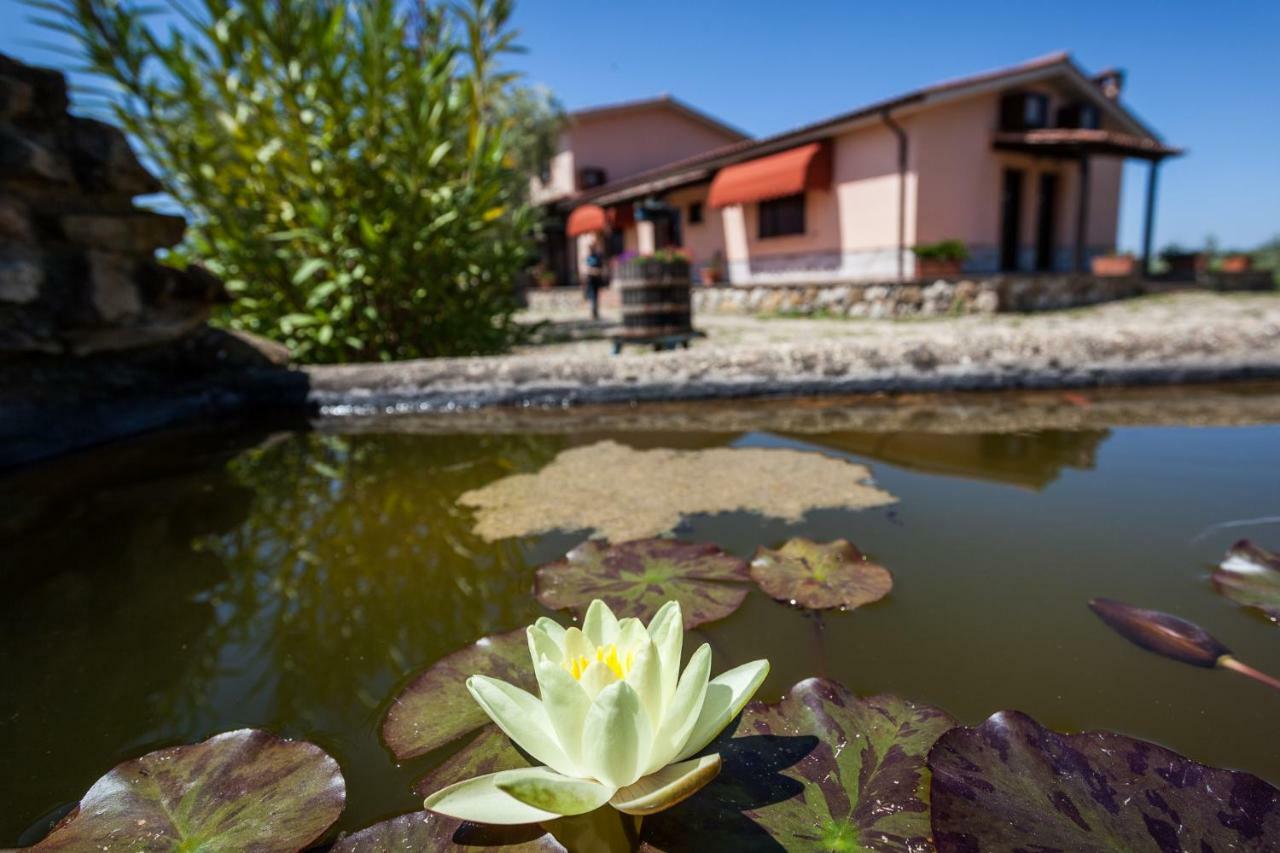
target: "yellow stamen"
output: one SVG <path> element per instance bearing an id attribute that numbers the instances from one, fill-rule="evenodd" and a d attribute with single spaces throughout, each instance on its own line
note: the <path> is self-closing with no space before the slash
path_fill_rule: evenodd
<path id="1" fill-rule="evenodd" d="M 620 658 L 615 643 L 607 646 L 597 646 L 592 657 L 584 655 L 565 659 L 562 665 L 576 680 L 580 680 L 583 674 L 593 661 L 603 663 L 618 680 L 624 679 L 634 663 L 634 652 L 627 652 L 624 658 Z"/>

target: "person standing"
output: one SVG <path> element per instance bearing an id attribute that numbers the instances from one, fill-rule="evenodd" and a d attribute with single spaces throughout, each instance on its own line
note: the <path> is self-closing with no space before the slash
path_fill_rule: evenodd
<path id="1" fill-rule="evenodd" d="M 605 260 L 602 247 L 598 238 L 592 238 L 585 261 L 586 271 L 585 297 L 589 300 L 591 307 L 591 317 L 594 321 L 599 319 L 599 293 L 604 284 L 604 271 Z"/>

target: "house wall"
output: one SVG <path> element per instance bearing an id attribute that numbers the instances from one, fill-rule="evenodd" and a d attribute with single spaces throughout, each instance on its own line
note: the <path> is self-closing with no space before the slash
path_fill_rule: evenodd
<path id="1" fill-rule="evenodd" d="M 557 153 L 552 159 L 550 179 L 545 185 L 536 177 L 532 185 L 534 202 L 544 203 L 575 194 L 579 169 L 590 167 L 603 168 L 609 181 L 620 179 L 738 141 L 740 137 L 697 120 L 670 106 L 659 103 L 651 106 L 607 112 L 577 118 L 561 135 Z"/>
<path id="2" fill-rule="evenodd" d="M 667 194 L 664 201 L 680 210 L 683 249 L 690 255 L 691 261 L 695 267 L 707 266 L 718 254 L 722 259 L 726 257 L 725 230 L 722 210 L 709 207 L 706 202 L 710 184 L 700 184 L 675 190 Z M 690 204 L 701 201 L 703 208 L 703 221 L 699 224 L 690 223 L 688 215 Z"/>
<path id="3" fill-rule="evenodd" d="M 954 237 L 967 243 L 971 256 L 964 269 L 971 272 L 995 272 L 999 266 L 1000 226 L 1003 173 L 1007 167 L 1024 171 L 1024 180 L 1020 230 L 1020 267 L 1028 269 L 1034 264 L 1040 175 L 1051 172 L 1059 176 L 1055 229 L 1056 247 L 1055 270 L 1068 271 L 1073 263 L 1079 174 L 1077 162 L 991 149 L 990 139 L 997 126 L 999 93 L 988 93 L 933 107 L 903 119 L 911 140 L 910 163 L 917 177 L 916 243 L 924 244 Z M 1089 222 L 1086 242 L 1087 256 L 1115 249 L 1123 162 L 1113 157 L 1095 157 L 1091 159 Z M 1050 87 L 1031 87 L 1049 95 L 1051 116 L 1067 97 Z"/>

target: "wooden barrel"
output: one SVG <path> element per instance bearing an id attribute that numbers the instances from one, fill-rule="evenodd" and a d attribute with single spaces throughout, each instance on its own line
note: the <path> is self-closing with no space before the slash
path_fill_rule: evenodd
<path id="1" fill-rule="evenodd" d="M 622 324 L 618 337 L 627 340 L 657 339 L 672 336 L 688 335 L 692 332 L 691 317 L 691 283 L 689 262 L 682 260 L 632 259 L 618 265 L 615 282 L 619 290 Z"/>

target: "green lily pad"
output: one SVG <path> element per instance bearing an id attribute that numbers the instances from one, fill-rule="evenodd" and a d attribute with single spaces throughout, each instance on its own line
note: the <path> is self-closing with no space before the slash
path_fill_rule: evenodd
<path id="1" fill-rule="evenodd" d="M 1065 736 L 1047 729 L 1021 712 L 1001 711 L 976 728 L 956 728 L 941 737 L 928 756 L 932 775 L 932 824 L 939 853 L 1024 850 L 1117 851 L 1274 851 L 1280 835 L 1280 791 L 1252 774 L 1210 768 L 1164 748 L 1115 733 L 1097 731 Z"/>
<path id="2" fill-rule="evenodd" d="M 303 848 L 318 840 L 340 816 L 345 802 L 345 782 L 336 761 L 314 744 L 280 739 L 264 731 L 246 729 L 219 734 L 201 743 L 160 750 L 120 764 L 97 781 L 67 817 L 32 849 L 39 851 L 69 850 L 230 851 L 248 850 L 287 853 Z"/>
<path id="3" fill-rule="evenodd" d="M 1272 621 L 1280 622 L 1280 554 L 1273 553 L 1247 540 L 1241 540 L 1231 547 L 1217 569 L 1213 572 L 1212 579 L 1219 592 L 1238 604 L 1263 611 Z"/>
<path id="4" fill-rule="evenodd" d="M 509 632 L 486 637 L 437 661 L 416 677 L 400 692 L 387 711 L 382 724 L 383 740 L 399 761 L 412 758 L 444 745 L 488 723 L 489 719 L 464 686 L 467 678 L 475 673 L 493 676 L 530 691 L 536 691 L 536 681 L 530 660 L 525 628 Z"/>
<path id="5" fill-rule="evenodd" d="M 926 755 L 937 738 L 956 723 L 939 709 L 888 696 L 859 699 L 841 685 L 818 678 L 799 682 L 779 704 L 750 703 L 742 714 L 733 737 L 722 736 L 705 751 L 719 753 L 724 764 L 720 776 L 687 801 L 670 810 L 646 818 L 641 830 L 646 849 L 653 851 L 707 850 L 707 839 L 715 839 L 717 850 L 921 851 L 929 849 L 929 775 L 925 765 Z"/>
<path id="6" fill-rule="evenodd" d="M 823 544 L 797 536 L 775 551 L 760 546 L 750 568 L 751 578 L 771 597 L 810 609 L 852 609 L 881 599 L 892 590 L 893 575 L 884 567 L 870 561 L 851 543 L 843 539 Z"/>
<path id="7" fill-rule="evenodd" d="M 570 609 L 582 616 L 592 599 L 602 598 L 619 617 L 650 618 L 664 602 L 674 599 L 680 602 L 685 629 L 726 617 L 739 608 L 749 589 L 741 584 L 750 579 L 747 563 L 711 544 L 683 542 L 669 539 L 654 538 L 635 540 L 614 545 L 592 540 L 577 546 L 562 559 L 539 568 L 536 574 L 536 595 L 543 604 L 554 609 Z"/>

